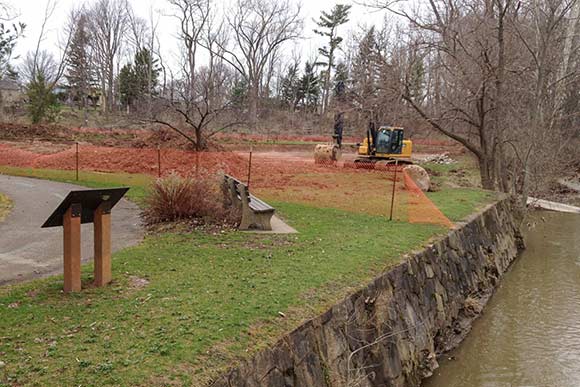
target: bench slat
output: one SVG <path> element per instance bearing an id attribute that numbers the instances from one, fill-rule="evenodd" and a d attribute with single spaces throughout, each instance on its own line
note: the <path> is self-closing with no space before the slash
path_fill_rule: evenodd
<path id="1" fill-rule="evenodd" d="M 248 195 L 250 196 L 250 201 L 249 205 L 253 210 L 263 212 L 274 211 L 274 208 L 269 205 L 261 200 L 252 195 Z"/>

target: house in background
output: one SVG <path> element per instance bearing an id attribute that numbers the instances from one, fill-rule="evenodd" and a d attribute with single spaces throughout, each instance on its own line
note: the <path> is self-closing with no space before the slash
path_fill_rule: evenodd
<path id="1" fill-rule="evenodd" d="M 5 78 L 0 80 L 0 106 L 3 108 L 9 108 L 16 107 L 22 103 L 25 99 L 25 95 L 22 90 L 20 86 L 16 81 L 9 78 Z"/>

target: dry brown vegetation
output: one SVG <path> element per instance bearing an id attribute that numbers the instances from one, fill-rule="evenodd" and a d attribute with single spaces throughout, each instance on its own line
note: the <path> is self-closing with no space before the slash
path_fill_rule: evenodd
<path id="1" fill-rule="evenodd" d="M 158 179 L 152 184 L 149 195 L 146 201 L 146 208 L 143 213 L 144 219 L 149 225 L 187 220 L 192 221 L 198 221 L 202 224 L 235 225 L 238 221 L 238 214 L 228 205 L 226 193 L 220 188 L 223 175 L 215 174 L 210 174 L 205 171 L 199 174 L 184 177 L 174 173 Z"/>

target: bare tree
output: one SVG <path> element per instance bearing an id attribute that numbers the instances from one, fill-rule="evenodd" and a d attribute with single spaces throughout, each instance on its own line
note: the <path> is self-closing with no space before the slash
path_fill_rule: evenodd
<path id="1" fill-rule="evenodd" d="M 300 37 L 302 30 L 301 8 L 292 4 L 289 0 L 236 0 L 232 10 L 226 12 L 227 25 L 231 28 L 233 39 L 233 44 L 230 48 L 219 41 L 215 41 L 218 50 L 214 52 L 232 66 L 242 77 L 248 85 L 249 125 L 252 130 L 257 129 L 258 107 L 258 102 L 260 95 L 260 87 L 268 71 L 269 64 L 273 63 L 273 59 L 282 45 L 287 42 Z"/>
<path id="2" fill-rule="evenodd" d="M 172 90 L 170 99 L 164 95 L 158 100 L 153 113 L 154 117 L 152 121 L 169 127 L 187 139 L 196 150 L 207 149 L 207 139 L 219 131 L 236 124 L 231 113 L 232 104 L 228 94 L 233 82 L 233 74 L 225 63 L 220 47 L 226 46 L 223 25 L 215 25 L 209 0 L 169 0 L 175 11 L 174 15 L 179 21 L 179 39 L 181 44 L 182 56 L 181 78 L 171 85 Z M 204 50 L 208 56 L 206 64 L 198 65 L 199 50 Z"/>
<path id="3" fill-rule="evenodd" d="M 528 114 L 511 114 L 507 119 L 518 118 L 519 122 L 513 125 L 519 129 L 513 136 L 508 136 L 505 140 L 514 156 L 514 160 L 522 172 L 518 188 L 526 196 L 531 191 L 550 184 L 553 177 L 562 174 L 574 161 L 574 143 L 567 123 L 567 92 L 571 86 L 575 88 L 580 78 L 579 68 L 575 63 L 578 57 L 580 47 L 578 39 L 580 4 L 577 0 L 535 0 L 522 3 L 519 20 L 513 22 L 513 30 L 523 48 L 520 55 L 528 60 L 518 65 L 526 67 L 527 71 L 523 73 L 522 80 L 515 88 L 518 93 L 511 98 L 525 99 Z M 578 114 L 578 104 L 575 112 Z"/>
<path id="4" fill-rule="evenodd" d="M 438 131 L 464 145 L 478 159 L 483 188 L 522 193 L 524 201 L 532 185 L 538 185 L 544 176 L 550 176 L 554 170 L 550 165 L 557 159 L 566 161 L 561 156 L 571 153 L 569 142 L 563 132 L 563 107 L 568 95 L 566 86 L 578 80 L 577 66 L 573 66 L 578 50 L 577 28 L 578 18 L 577 0 L 481 0 L 466 2 L 458 0 L 421 3 L 412 10 L 400 2 L 385 2 L 380 0 L 371 5 L 384 8 L 408 22 L 406 48 L 395 57 L 385 58 L 385 63 L 391 67 L 392 79 L 400 80 L 390 85 L 391 90 L 400 94 L 406 104 Z M 421 94 L 414 92 L 414 70 L 425 65 L 427 93 Z"/>
<path id="5" fill-rule="evenodd" d="M 105 112 L 109 112 L 113 110 L 115 106 L 115 66 L 118 61 L 118 56 L 120 55 L 124 37 L 129 27 L 129 15 L 128 11 L 129 7 L 127 0 L 99 0 L 89 9 L 90 19 L 91 41 L 95 55 L 96 64 L 99 71 L 99 77 L 101 84 L 101 92 L 104 99 L 102 107 Z"/>
<path id="6" fill-rule="evenodd" d="M 38 51 L 31 51 L 26 54 L 23 61 L 19 67 L 19 77 L 25 86 L 26 85 L 33 81 L 38 75 L 42 75 L 47 84 L 51 84 L 58 79 L 59 64 L 51 52 L 44 50 L 40 50 Z"/>
<path id="7" fill-rule="evenodd" d="M 383 4 L 386 8 L 407 20 L 421 38 L 414 41 L 417 47 L 412 47 L 411 51 L 423 50 L 423 55 L 414 55 L 415 59 L 428 55 L 438 58 L 438 72 L 446 80 L 438 86 L 441 99 L 437 114 L 412 93 L 412 69 L 416 63 L 411 56 L 397 64 L 403 68 L 401 77 L 402 83 L 397 90 L 408 104 L 436 130 L 462 144 L 475 155 L 479 163 L 483 187 L 490 189 L 498 187 L 497 172 L 502 164 L 502 157 L 498 149 L 502 141 L 500 137 L 501 132 L 498 128 L 498 103 L 502 98 L 502 84 L 505 67 L 504 44 L 502 40 L 506 13 L 515 9 L 511 1 L 494 0 L 490 2 L 480 1 L 466 5 L 459 1 L 429 2 L 427 8 L 410 13 L 403 9 L 393 7 L 392 4 Z"/>
<path id="8" fill-rule="evenodd" d="M 35 51 L 29 53 L 21 67 L 21 71 L 27 87 L 29 109 L 33 122 L 37 123 L 44 119 L 49 109 L 55 105 L 54 101 L 53 92 L 64 73 L 66 66 L 66 59 L 73 35 L 70 31 L 65 31 L 65 36 L 60 43 L 61 52 L 58 61 L 54 59 L 53 55 L 46 51 L 41 49 L 41 44 L 45 38 L 46 28 L 52 16 L 56 9 L 57 1 L 48 1 L 44 12 L 44 16 Z"/>
<path id="9" fill-rule="evenodd" d="M 166 72 L 162 56 L 156 46 L 160 46 L 157 37 L 157 31 L 159 20 L 159 15 L 155 16 L 151 8 L 149 12 L 149 20 L 138 17 L 130 7 L 127 10 L 129 29 L 129 36 L 127 40 L 130 50 L 130 57 L 132 58 L 146 50 L 150 54 L 146 56 L 148 60 L 147 67 L 147 114 L 150 118 L 152 106 L 154 83 L 157 62 L 161 63 L 161 69 Z"/>

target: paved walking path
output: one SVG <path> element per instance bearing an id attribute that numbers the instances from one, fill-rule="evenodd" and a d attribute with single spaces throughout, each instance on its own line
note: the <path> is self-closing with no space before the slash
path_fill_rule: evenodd
<path id="1" fill-rule="evenodd" d="M 0 225 L 0 285 L 62 272 L 62 228 L 40 228 L 44 221 L 71 190 L 86 189 L 80 186 L 37 179 L 0 175 L 0 191 L 9 196 L 14 204 L 12 211 Z M 138 206 L 126 200 L 122 200 L 112 211 L 112 247 L 114 251 L 136 244 L 141 240 L 142 236 Z M 84 224 L 82 228 L 82 257 L 85 262 L 93 259 L 93 224 Z"/>

